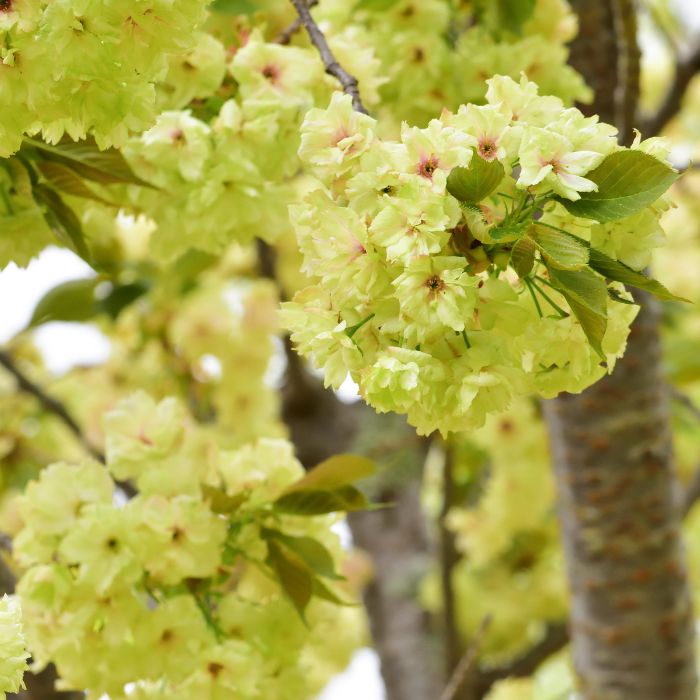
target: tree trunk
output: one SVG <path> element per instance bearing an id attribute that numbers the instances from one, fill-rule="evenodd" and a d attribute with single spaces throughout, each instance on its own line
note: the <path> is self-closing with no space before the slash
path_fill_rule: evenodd
<path id="1" fill-rule="evenodd" d="M 634 325 L 625 357 L 611 374 L 579 396 L 566 394 L 547 403 L 545 413 L 549 423 L 559 496 L 559 509 L 572 596 L 571 629 L 575 664 L 586 700 L 695 700 L 696 692 L 694 653 L 694 619 L 684 563 L 674 488 L 673 458 L 666 391 L 660 369 L 660 346 L 658 332 L 659 304 L 647 294 L 639 295 L 646 305 Z"/>
<path id="2" fill-rule="evenodd" d="M 581 683 L 584 700 L 695 700 L 694 619 L 684 563 L 678 513 L 674 496 L 673 450 L 659 336 L 660 303 L 642 291 L 635 295 L 644 305 L 632 327 L 627 351 L 614 372 L 578 396 L 565 394 L 544 404 L 550 431 L 564 547 L 572 595 L 571 631 L 574 661 Z M 574 0 L 570 3 L 580 18 L 581 33 L 572 46 L 571 63 L 596 91 L 595 103 L 586 110 L 611 123 L 624 124 L 634 107 L 635 59 L 618 55 L 626 40 L 617 41 L 613 28 L 620 27 L 620 5 L 627 0 Z M 621 94 L 626 94 L 627 104 L 621 104 Z"/>

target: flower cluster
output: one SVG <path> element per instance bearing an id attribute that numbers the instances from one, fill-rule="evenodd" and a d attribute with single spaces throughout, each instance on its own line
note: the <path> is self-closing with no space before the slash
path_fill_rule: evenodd
<path id="1" fill-rule="evenodd" d="M 45 139 L 56 142 L 65 132 L 74 138 L 83 137 L 91 130 L 102 147 L 123 144 L 131 131 L 140 131 L 151 126 L 155 118 L 155 91 L 153 83 L 167 74 L 169 57 L 183 53 L 194 45 L 194 30 L 203 23 L 205 1 L 194 0 L 6 0 L 0 7 L 0 103 L 4 106 L 0 118 L 0 157 L 7 157 L 19 149 L 24 133 L 42 131 Z"/>
<path id="2" fill-rule="evenodd" d="M 201 42 L 198 65 L 208 74 L 212 86 L 220 84 L 224 68 L 237 85 L 237 95 L 225 101 L 210 120 L 197 118 L 190 110 L 162 112 L 155 126 L 127 145 L 126 156 L 139 175 L 160 190 L 139 189 L 134 203 L 159 225 L 152 239 L 152 250 L 160 258 L 171 259 L 192 247 L 218 254 L 233 241 L 248 243 L 257 237 L 273 241 L 286 226 L 286 205 L 293 200 L 293 190 L 284 182 L 298 171 L 299 128 L 305 112 L 316 104 L 328 102 L 334 84 L 315 51 L 265 42 L 259 31 L 254 31 L 226 64 L 222 46 L 213 37 Z M 177 94 L 187 98 L 205 96 L 209 90 L 205 81 L 174 65 L 166 81 L 174 80 L 173 92 L 166 93 L 167 103 L 181 108 L 184 99 L 175 101 Z M 377 64 L 370 51 L 360 52 L 368 64 L 367 70 L 376 72 Z"/>
<path id="3" fill-rule="evenodd" d="M 308 517 L 278 513 L 270 504 L 304 473 L 288 442 L 265 439 L 236 451 L 221 450 L 205 431 L 195 427 L 175 398 L 157 404 L 141 391 L 103 418 L 107 441 L 107 468 L 90 460 L 76 465 L 59 462 L 44 470 L 17 501 L 24 528 L 13 542 L 16 560 L 28 569 L 18 584 L 18 595 L 26 610 L 32 655 L 39 666 L 54 661 L 66 688 L 85 689 L 97 696 L 123 697 L 126 683 L 138 683 L 137 696 L 150 697 L 157 691 L 179 698 L 311 698 L 335 668 L 342 668 L 363 629 L 357 609 L 337 607 L 338 598 L 325 583 L 320 589 L 326 601 L 315 597 L 306 609 L 307 628 L 275 579 L 275 553 L 284 550 L 294 565 L 291 548 L 305 546 L 324 562 L 324 575 L 329 577 L 343 556 L 336 536 L 330 530 L 334 515 Z M 115 490 L 115 479 L 130 479 L 138 485 L 139 494 L 126 502 Z M 342 640 L 324 650 L 316 638 L 328 624 L 335 624 Z"/>
<path id="4" fill-rule="evenodd" d="M 30 654 L 26 650 L 27 640 L 22 630 L 22 615 L 19 603 L 16 598 L 4 595 L 0 603 L 0 694 L 4 700 L 7 692 L 18 693 L 21 687 L 24 687 L 23 676 L 28 667 L 26 661 Z"/>
<path id="5" fill-rule="evenodd" d="M 577 392 L 596 381 L 623 353 L 629 326 L 637 312 L 621 284 L 606 285 L 587 263 L 598 269 L 603 259 L 607 276 L 643 286 L 648 280 L 621 263 L 646 264 L 648 249 L 659 245 L 659 215 L 669 204 L 651 193 L 652 205 L 640 204 L 631 216 L 606 214 L 597 203 L 596 217 L 569 213 L 576 202 L 587 206 L 600 187 L 586 176 L 619 155 L 614 127 L 584 116 L 555 97 L 540 96 L 535 83 L 498 76 L 488 81 L 487 106 L 465 105 L 454 114 L 446 110 L 425 129 L 403 126 L 400 144 L 377 139 L 373 118 L 353 112 L 349 98 L 335 93 L 327 110 L 311 109 L 302 128 L 300 155 L 310 171 L 325 185 L 290 209 L 306 271 L 321 281 L 282 306 L 283 326 L 291 331 L 300 351 L 325 369 L 326 384 L 339 388 L 349 373 L 367 402 L 380 411 L 404 412 L 421 433 L 469 430 L 483 425 L 486 414 L 504 410 L 515 396 L 534 391 L 549 397 L 565 390 Z M 634 167 L 660 168 L 674 180 L 673 172 L 653 156 L 665 155 L 657 140 L 634 145 Z"/>

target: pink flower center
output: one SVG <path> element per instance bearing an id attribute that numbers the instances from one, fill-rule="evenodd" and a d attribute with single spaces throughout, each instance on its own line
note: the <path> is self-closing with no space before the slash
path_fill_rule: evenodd
<path id="1" fill-rule="evenodd" d="M 0 0 L 0 12 L 8 12 L 12 10 L 13 0 Z"/>
<path id="2" fill-rule="evenodd" d="M 263 68 L 261 72 L 264 78 L 269 81 L 273 84 L 277 84 L 280 76 L 280 72 L 278 67 L 273 65 L 268 65 Z"/>
<path id="3" fill-rule="evenodd" d="M 172 139 L 173 143 L 180 145 L 186 142 L 186 138 L 183 129 L 176 129 L 169 132 Z"/>
<path id="4" fill-rule="evenodd" d="M 419 174 L 428 179 L 432 179 L 432 175 L 437 168 L 438 170 L 439 160 L 434 154 L 427 160 L 423 160 L 419 167 Z"/>
<path id="5" fill-rule="evenodd" d="M 443 280 L 438 275 L 434 275 L 426 281 L 425 285 L 428 287 L 429 293 L 435 299 L 438 295 L 438 294 L 446 289 L 446 286 Z"/>
<path id="6" fill-rule="evenodd" d="M 496 160 L 498 149 L 497 145 L 493 141 L 485 140 L 479 143 L 478 151 L 482 159 L 489 161 Z"/>

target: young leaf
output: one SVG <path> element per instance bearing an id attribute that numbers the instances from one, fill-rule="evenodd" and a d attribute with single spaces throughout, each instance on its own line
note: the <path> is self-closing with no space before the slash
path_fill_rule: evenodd
<path id="1" fill-rule="evenodd" d="M 644 306 L 643 305 L 625 298 L 621 294 L 617 289 L 612 288 L 608 288 L 608 294 L 610 298 L 614 301 L 628 305 Z"/>
<path id="2" fill-rule="evenodd" d="M 104 199 L 92 191 L 74 171 L 67 167 L 59 163 L 47 161 L 43 161 L 36 164 L 40 172 L 51 186 L 67 194 L 82 198 L 94 200 L 112 206 L 116 205 Z"/>
<path id="3" fill-rule="evenodd" d="M 478 20 L 481 24 L 485 24 L 493 34 L 499 34 L 502 29 L 521 36 L 524 23 L 532 16 L 537 0 L 475 0 L 474 5 Z"/>
<path id="4" fill-rule="evenodd" d="M 248 0 L 214 0 L 208 5 L 207 9 L 209 10 L 231 15 L 252 15 L 257 9 L 255 5 Z"/>
<path id="5" fill-rule="evenodd" d="M 56 191 L 47 186 L 38 184 L 32 187 L 32 192 L 36 201 L 44 206 L 43 214 L 47 223 L 57 237 L 68 246 L 73 248 L 76 253 L 85 260 L 89 262 L 90 254 L 85 241 L 85 236 L 80 221 L 74 212 L 63 201 Z"/>
<path id="6" fill-rule="evenodd" d="M 605 359 L 602 347 L 602 342 L 607 326 L 607 287 L 604 280 L 587 267 L 576 271 L 561 270 L 553 267 L 548 267 L 551 283 L 562 293 L 574 314 L 581 325 L 591 346 L 601 358 Z"/>
<path id="7" fill-rule="evenodd" d="M 290 493 L 294 491 L 311 489 L 316 490 L 329 490 L 344 486 L 372 475 L 376 472 L 377 466 L 373 461 L 359 456 L 347 454 L 333 456 L 318 465 L 307 473 L 305 477 L 289 486 L 284 493 Z"/>
<path id="8" fill-rule="evenodd" d="M 358 606 L 358 603 L 351 602 L 347 602 L 341 599 L 324 584 L 318 578 L 314 578 L 313 585 L 313 595 L 317 597 L 328 601 L 338 605 L 354 607 Z"/>
<path id="9" fill-rule="evenodd" d="M 398 4 L 399 0 L 360 0 L 354 9 L 357 10 L 386 11 L 390 9 L 397 4 Z"/>
<path id="10" fill-rule="evenodd" d="M 505 243 L 518 240 L 523 237 L 528 226 L 528 224 L 517 224 L 512 226 L 493 228 L 488 231 L 489 235 L 492 241 L 496 243 Z"/>
<path id="11" fill-rule="evenodd" d="M 114 321 L 118 317 L 122 310 L 128 306 L 144 294 L 149 291 L 151 284 L 147 281 L 140 281 L 138 282 L 115 286 L 113 290 L 104 298 L 97 302 L 97 313 L 107 313 Z"/>
<path id="12" fill-rule="evenodd" d="M 634 150 L 624 150 L 613 153 L 605 158 L 601 165 L 589 173 L 585 177 L 598 185 L 598 191 L 581 193 L 581 200 L 573 201 L 560 197 L 554 197 L 574 216 L 605 222 L 620 220 L 638 213 L 661 197 L 681 175 L 666 164 L 648 154 Z"/>
<path id="13" fill-rule="evenodd" d="M 275 511 L 282 513 L 309 516 L 334 512 L 363 510 L 369 508 L 370 504 L 362 493 L 352 486 L 348 485 L 329 490 L 311 489 L 298 489 L 284 494 L 277 499 L 274 504 Z"/>
<path id="14" fill-rule="evenodd" d="M 527 229 L 526 236 L 534 241 L 547 263 L 562 269 L 575 270 L 579 269 L 588 263 L 589 256 L 587 248 L 580 244 L 571 237 L 549 228 L 532 223 Z"/>
<path id="15" fill-rule="evenodd" d="M 511 265 L 521 279 L 527 275 L 532 271 L 534 265 L 536 248 L 535 243 L 529 238 L 523 238 L 517 242 L 513 248 L 511 255 Z"/>
<path id="16" fill-rule="evenodd" d="M 205 484 L 201 484 L 202 497 L 209 502 L 210 508 L 214 513 L 221 514 L 228 514 L 234 512 L 243 503 L 247 500 L 246 494 L 238 494 L 235 496 L 230 496 L 221 489 Z"/>
<path id="17" fill-rule="evenodd" d="M 333 579 L 344 580 L 344 578 L 335 573 L 335 563 L 330 553 L 319 541 L 309 537 L 294 537 L 286 535 L 275 529 L 261 528 L 261 535 L 265 540 L 275 539 L 294 552 L 318 575 Z"/>
<path id="18" fill-rule="evenodd" d="M 661 300 L 675 300 L 688 302 L 688 300 L 671 294 L 660 282 L 646 277 L 643 273 L 635 271 L 624 264 L 609 257 L 591 248 L 589 263 L 590 267 L 605 277 L 625 284 L 651 292 Z"/>
<path id="19" fill-rule="evenodd" d="M 279 581 L 284 592 L 294 605 L 302 619 L 305 623 L 304 613 L 312 595 L 314 575 L 305 562 L 295 553 L 276 540 L 272 539 L 267 541 L 269 561 Z"/>
<path id="20" fill-rule="evenodd" d="M 152 185 L 139 178 L 135 175 L 119 150 L 114 148 L 110 148 L 100 151 L 93 137 L 89 136 L 82 140 L 75 142 L 67 136 L 55 145 L 48 144 L 37 138 L 25 138 L 24 143 L 28 146 L 39 150 L 44 160 L 60 164 L 73 171 L 83 178 L 104 184 L 134 184 L 155 189 Z"/>
<path id="21" fill-rule="evenodd" d="M 91 278 L 66 282 L 55 287 L 46 293 L 38 303 L 34 311 L 28 327 L 34 327 L 50 321 L 75 321 L 80 322 L 89 320 L 96 315 L 96 300 L 94 294 L 95 288 L 99 282 L 99 278 Z"/>
<path id="22" fill-rule="evenodd" d="M 477 203 L 492 194 L 499 186 L 505 174 L 503 166 L 498 160 L 487 161 L 474 154 L 468 168 L 458 167 L 452 169 L 447 179 L 447 191 L 462 203 Z"/>

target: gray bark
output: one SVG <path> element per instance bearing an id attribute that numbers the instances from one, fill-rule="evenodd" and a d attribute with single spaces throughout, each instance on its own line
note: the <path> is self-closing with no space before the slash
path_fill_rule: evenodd
<path id="1" fill-rule="evenodd" d="M 586 700 L 695 700 L 694 618 L 683 558 L 677 502 L 674 496 L 673 458 L 667 398 L 659 363 L 661 353 L 658 333 L 659 303 L 643 294 L 644 308 L 634 326 L 627 353 L 613 373 L 579 396 L 565 394 L 547 403 L 545 413 L 549 425 L 559 495 L 558 504 L 572 596 L 571 629 L 575 664 Z"/>
<path id="2" fill-rule="evenodd" d="M 683 556 L 674 472 L 669 408 L 661 364 L 661 349 L 659 337 L 660 305 L 650 294 L 634 294 L 644 305 L 633 325 L 625 356 L 617 365 L 614 372 L 580 395 L 563 394 L 545 405 L 545 416 L 549 425 L 558 491 L 558 507 L 572 597 L 571 634 L 575 666 L 581 682 L 583 700 L 695 700 L 694 619 Z M 571 63 L 595 90 L 595 101 L 585 112 L 599 114 L 603 121 L 625 125 L 636 108 L 635 38 L 627 25 L 626 36 L 616 40 L 614 28 L 626 31 L 620 18 L 629 14 L 630 0 L 571 0 L 572 8 L 579 14 L 581 32 L 572 45 Z M 626 45 L 632 55 L 620 56 Z"/>

